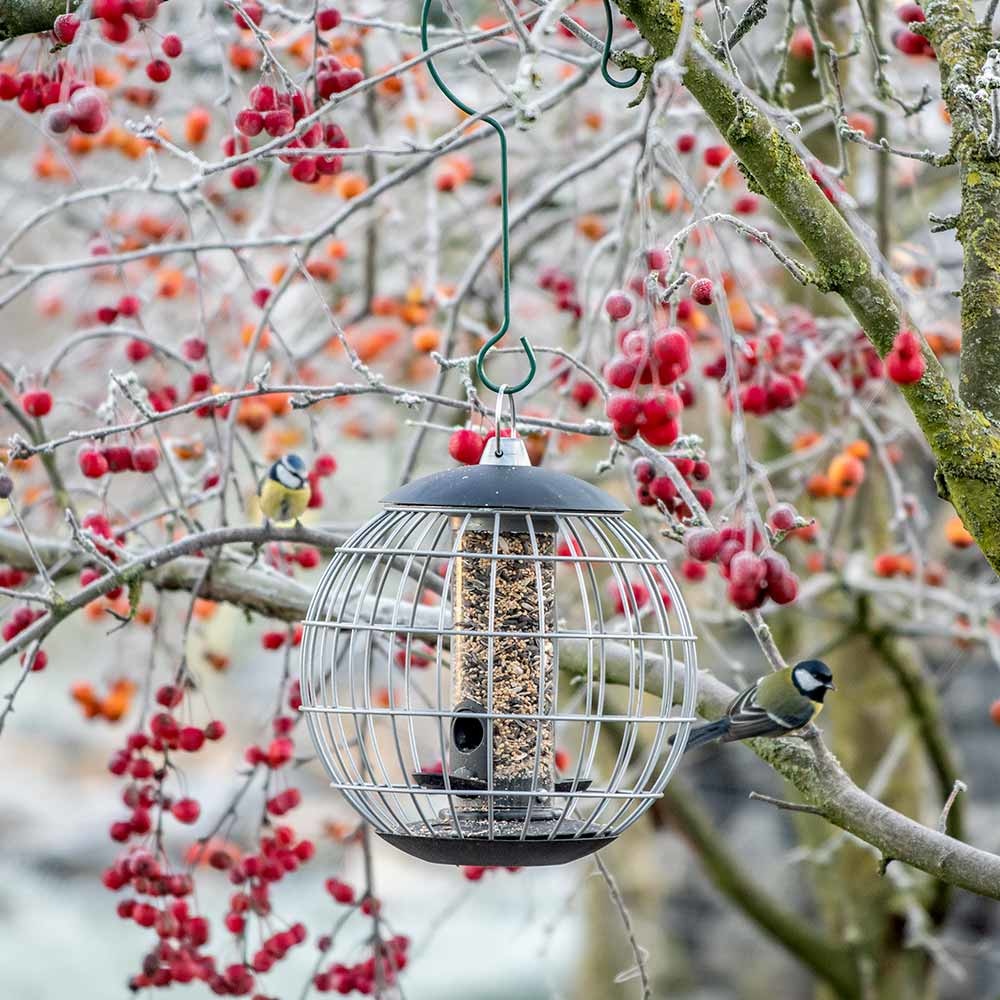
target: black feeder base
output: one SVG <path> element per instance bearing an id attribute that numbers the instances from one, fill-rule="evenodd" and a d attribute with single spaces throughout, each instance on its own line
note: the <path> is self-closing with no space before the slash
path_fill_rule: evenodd
<path id="1" fill-rule="evenodd" d="M 392 846 L 412 856 L 432 863 L 454 865 L 525 867 L 556 865 L 570 862 L 594 853 L 608 845 L 616 838 L 612 836 L 589 837 L 525 838 L 484 839 L 404 834 L 391 834 L 379 832 L 379 836 Z"/>

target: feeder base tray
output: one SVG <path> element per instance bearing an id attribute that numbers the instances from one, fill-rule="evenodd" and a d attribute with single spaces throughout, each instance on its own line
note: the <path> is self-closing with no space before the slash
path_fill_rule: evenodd
<path id="1" fill-rule="evenodd" d="M 586 837 L 574 837 L 570 835 L 549 839 L 545 837 L 496 837 L 492 840 L 473 836 L 458 838 L 452 833 L 436 835 L 392 834 L 379 832 L 379 836 L 390 845 L 412 856 L 428 862 L 451 865 L 487 865 L 527 867 L 564 864 L 592 854 L 608 845 L 616 838 L 612 836 Z"/>

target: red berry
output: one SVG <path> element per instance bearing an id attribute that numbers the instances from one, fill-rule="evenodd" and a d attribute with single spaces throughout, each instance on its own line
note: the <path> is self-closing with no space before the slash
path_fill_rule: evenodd
<path id="1" fill-rule="evenodd" d="M 79 467 L 84 476 L 88 478 L 100 478 L 108 472 L 108 461 L 100 451 L 92 446 L 81 450 L 78 456 Z"/>
<path id="2" fill-rule="evenodd" d="M 149 473 L 154 471 L 158 467 L 160 456 L 158 449 L 155 445 L 149 444 L 136 446 L 132 451 L 132 467 L 137 471 L 143 473 Z"/>
<path id="3" fill-rule="evenodd" d="M 927 49 L 927 43 L 924 37 L 913 32 L 907 29 L 900 29 L 893 33 L 892 38 L 893 43 L 899 51 L 907 55 L 914 56 L 921 56 L 925 54 Z"/>
<path id="4" fill-rule="evenodd" d="M 727 146 L 721 145 L 714 145 L 706 148 L 703 153 L 704 161 L 707 165 L 714 168 L 719 167 L 724 163 L 730 154 L 730 150 Z"/>
<path id="5" fill-rule="evenodd" d="M 171 812 L 175 819 L 184 824 L 192 824 L 196 822 L 200 815 L 200 807 L 198 803 L 195 799 L 185 797 L 178 800 L 171 805 Z"/>
<path id="6" fill-rule="evenodd" d="M 65 13 L 58 16 L 55 20 L 53 27 L 53 32 L 57 40 L 61 43 L 67 45 L 73 41 L 80 27 L 81 21 L 75 14 L 69 13 Z"/>
<path id="7" fill-rule="evenodd" d="M 679 153 L 685 154 L 691 152 L 694 148 L 696 144 L 696 136 L 691 133 L 682 133 L 677 138 L 676 143 L 676 147 Z"/>
<path id="8" fill-rule="evenodd" d="M 614 357 L 605 368 L 604 374 L 607 380 L 612 386 L 622 389 L 630 389 L 634 384 L 638 374 L 638 367 L 635 362 L 622 357 Z"/>
<path id="9" fill-rule="evenodd" d="M 252 2 L 247 2 L 242 5 L 242 10 L 234 10 L 233 15 L 234 21 L 238 27 L 245 29 L 250 28 L 250 21 L 254 25 L 259 26 L 263 18 L 263 9 L 258 3 Z"/>
<path id="10" fill-rule="evenodd" d="M 708 527 L 694 529 L 687 532 L 684 537 L 685 549 L 690 557 L 700 562 L 711 562 L 719 555 L 722 544 L 721 535 L 713 529 Z"/>
<path id="11" fill-rule="evenodd" d="M 265 113 L 264 118 L 264 128 L 270 136 L 277 137 L 291 132 L 294 126 L 294 118 L 290 110 L 283 108 L 279 108 Z"/>
<path id="12" fill-rule="evenodd" d="M 132 317 L 138 314 L 141 308 L 141 303 L 137 296 L 131 295 L 126 295 L 121 297 L 114 310 L 120 315 L 127 317 Z"/>
<path id="13" fill-rule="evenodd" d="M 713 294 L 714 288 L 712 280 L 708 278 L 699 278 L 692 283 L 691 288 L 691 295 L 694 300 L 700 304 L 706 306 L 711 304 L 713 300 Z"/>
<path id="14" fill-rule="evenodd" d="M 349 904 L 354 902 L 355 898 L 355 891 L 350 885 L 340 880 L 334 878 L 326 879 L 326 889 L 336 902 L 343 904 Z"/>
<path id="15" fill-rule="evenodd" d="M 314 470 L 319 477 L 327 477 L 334 474 L 337 469 L 337 464 L 336 459 L 331 455 L 325 453 L 317 456 L 314 462 Z"/>
<path id="16" fill-rule="evenodd" d="M 625 318 L 632 312 L 632 303 L 628 296 L 623 292 L 612 292 L 607 298 L 604 305 L 606 313 L 614 322 Z"/>
<path id="17" fill-rule="evenodd" d="M 479 433 L 471 429 L 460 429 L 453 432 L 449 440 L 448 450 L 451 457 L 460 463 L 470 465 L 477 464 L 480 460 L 486 444 L 486 439 Z"/>
<path id="18" fill-rule="evenodd" d="M 259 181 L 259 172 L 256 166 L 249 164 L 243 164 L 234 168 L 230 176 L 233 187 L 240 190 L 254 187 Z"/>
<path id="19" fill-rule="evenodd" d="M 911 357 L 905 357 L 892 350 L 886 357 L 886 371 L 892 381 L 901 385 L 911 384 L 919 381 L 925 372 L 926 364 L 921 354 Z"/>
<path id="20" fill-rule="evenodd" d="M 258 84 L 250 91 L 249 98 L 251 107 L 256 111 L 263 112 L 275 109 L 277 106 L 277 95 L 274 87 L 262 84 Z"/>
<path id="21" fill-rule="evenodd" d="M 183 53 L 183 43 L 180 37 L 175 34 L 168 34 L 162 39 L 161 46 L 163 53 L 169 58 L 177 58 Z"/>
<path id="22" fill-rule="evenodd" d="M 126 356 L 130 362 L 137 364 L 153 353 L 152 345 L 143 340 L 133 338 L 128 341 L 126 345 Z"/>
<path id="23" fill-rule="evenodd" d="M 911 2 L 907 2 L 898 7 L 896 11 L 897 16 L 905 23 L 921 22 L 925 21 L 925 14 L 918 4 Z"/>
<path id="24" fill-rule="evenodd" d="M 895 337 L 893 343 L 893 351 L 903 358 L 910 358 L 914 357 L 920 353 L 920 341 L 917 335 L 911 330 L 902 330 Z"/>
<path id="25" fill-rule="evenodd" d="M 636 425 L 642 417 L 643 408 L 640 399 L 633 393 L 620 392 L 610 395 L 606 407 L 606 414 L 613 422 L 628 425 Z"/>
<path id="26" fill-rule="evenodd" d="M 267 650 L 276 650 L 282 647 L 285 643 L 286 635 L 283 631 L 274 630 L 263 633 L 261 640 L 263 648 Z"/>
<path id="27" fill-rule="evenodd" d="M 795 509 L 791 504 L 784 503 L 773 506 L 768 513 L 768 521 L 773 529 L 784 532 L 791 530 L 795 527 L 798 515 Z"/>
<path id="28" fill-rule="evenodd" d="M 52 405 L 52 395 L 46 390 L 30 390 L 22 395 L 21 401 L 24 411 L 29 415 L 35 417 L 42 417 L 50 412 Z"/>
<path id="29" fill-rule="evenodd" d="M 632 465 L 632 473 L 635 480 L 638 484 L 648 485 L 653 481 L 656 475 L 654 466 L 648 459 L 642 458 L 637 458 Z"/>
<path id="30" fill-rule="evenodd" d="M 150 61 L 147 65 L 145 70 L 148 78 L 155 83 L 162 83 L 168 80 L 171 75 L 171 67 L 165 60 L 156 58 Z"/>
<path id="31" fill-rule="evenodd" d="M 251 137 L 259 135 L 264 127 L 264 117 L 261 112 L 248 108 L 244 108 L 237 113 L 234 124 L 236 128 L 243 134 Z"/>
<path id="32" fill-rule="evenodd" d="M 788 53 L 793 58 L 805 62 L 812 62 L 815 54 L 814 40 L 808 28 L 804 26 L 799 26 L 794 31 L 788 45 Z"/>
<path id="33" fill-rule="evenodd" d="M 206 739 L 213 741 L 217 741 L 223 738 L 226 731 L 224 723 L 218 720 L 212 720 L 205 726 L 204 731 Z"/>
<path id="34" fill-rule="evenodd" d="M 186 726 L 181 729 L 178 739 L 178 744 L 181 749 L 188 752 L 195 752 L 202 748 L 205 741 L 205 736 L 204 731 L 194 726 Z"/>
<path id="35" fill-rule="evenodd" d="M 767 566 L 763 560 L 752 552 L 743 550 L 736 553 L 732 558 L 729 565 L 729 577 L 734 586 L 750 588 L 754 586 L 758 587 L 763 584 L 767 573 Z"/>
<path id="36" fill-rule="evenodd" d="M 322 9 L 317 11 L 316 18 L 317 28 L 321 31 L 327 31 L 332 30 L 338 27 L 342 19 L 339 10 L 331 7 Z"/>
<path id="37" fill-rule="evenodd" d="M 187 360 L 194 361 L 198 361 L 203 359 L 207 352 L 207 345 L 205 341 L 198 337 L 188 337 L 183 340 L 181 344 L 181 349 L 182 353 Z"/>

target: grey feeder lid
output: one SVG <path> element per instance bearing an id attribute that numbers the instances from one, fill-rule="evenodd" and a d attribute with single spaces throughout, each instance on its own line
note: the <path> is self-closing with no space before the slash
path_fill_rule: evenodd
<path id="1" fill-rule="evenodd" d="M 382 503 L 394 507 L 419 508 L 423 507 L 450 510 L 513 510 L 543 513 L 622 514 L 628 509 L 617 500 L 598 488 L 569 474 L 532 466 L 482 464 L 474 466 L 464 466 L 435 473 L 404 485 L 383 498 Z"/>

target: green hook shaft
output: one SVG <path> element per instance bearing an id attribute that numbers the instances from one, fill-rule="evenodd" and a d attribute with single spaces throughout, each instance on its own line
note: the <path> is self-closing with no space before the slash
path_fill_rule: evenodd
<path id="1" fill-rule="evenodd" d="M 621 89 L 628 89 L 635 85 L 642 76 L 642 72 L 636 69 L 633 75 L 628 80 L 617 80 L 610 75 L 608 67 L 611 58 L 613 34 L 613 18 L 610 0 L 603 0 L 606 16 L 607 30 L 602 53 L 601 72 L 605 81 L 612 86 Z"/>
<path id="2" fill-rule="evenodd" d="M 501 185 L 502 281 L 503 291 L 503 321 L 496 333 L 482 346 L 477 358 L 477 370 L 480 380 L 493 392 L 499 393 L 502 387 L 491 380 L 486 373 L 484 365 L 486 355 L 507 333 L 511 321 L 510 298 L 510 275 L 507 136 L 503 127 L 494 117 L 483 115 L 482 120 L 494 129 L 499 139 L 500 149 Z M 476 111 L 465 103 L 449 89 L 439 74 L 432 60 L 428 58 L 425 63 L 439 90 L 457 107 L 468 115 L 477 115 Z M 503 387 L 508 396 L 524 389 L 536 375 L 537 363 L 534 352 L 527 338 L 523 336 L 519 339 L 529 361 L 529 372 L 523 380 L 515 385 Z M 422 52 L 427 53 L 429 48 L 428 33 L 429 14 L 432 0 L 423 0 L 421 19 L 421 34 Z"/>

